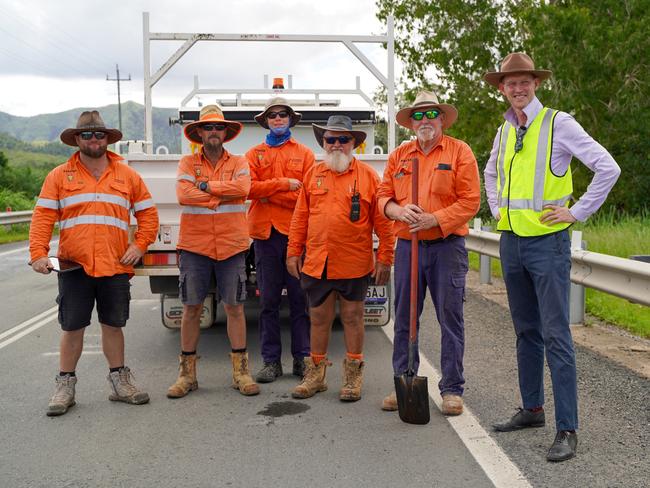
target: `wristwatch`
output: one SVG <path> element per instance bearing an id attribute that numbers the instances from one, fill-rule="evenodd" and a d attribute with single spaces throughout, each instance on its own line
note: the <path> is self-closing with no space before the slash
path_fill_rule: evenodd
<path id="1" fill-rule="evenodd" d="M 198 188 L 202 191 L 206 192 L 208 188 L 208 183 L 206 182 L 200 182 L 198 186 Z"/>

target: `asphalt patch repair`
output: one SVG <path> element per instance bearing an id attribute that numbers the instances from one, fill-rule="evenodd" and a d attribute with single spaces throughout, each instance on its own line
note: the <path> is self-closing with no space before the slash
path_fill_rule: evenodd
<path id="1" fill-rule="evenodd" d="M 306 412 L 311 407 L 304 403 L 289 401 L 284 401 L 282 402 L 273 402 L 267 405 L 264 410 L 257 412 L 257 415 L 278 418 L 287 415 L 294 415 Z"/>

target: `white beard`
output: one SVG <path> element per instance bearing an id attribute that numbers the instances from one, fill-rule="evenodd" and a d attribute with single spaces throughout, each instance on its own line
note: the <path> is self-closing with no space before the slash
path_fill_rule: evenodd
<path id="1" fill-rule="evenodd" d="M 341 151 L 331 151 L 333 152 L 325 154 L 323 161 L 332 170 L 337 173 L 341 173 L 347 170 L 353 158 L 352 154 L 349 155 L 344 153 Z"/>
<path id="2" fill-rule="evenodd" d="M 432 127 L 424 126 L 417 131 L 417 138 L 419 141 L 426 142 L 430 141 L 434 139 L 436 134 L 434 129 Z"/>

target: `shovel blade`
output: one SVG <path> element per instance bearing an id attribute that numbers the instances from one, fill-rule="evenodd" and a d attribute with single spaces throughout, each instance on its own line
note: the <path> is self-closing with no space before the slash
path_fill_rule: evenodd
<path id="1" fill-rule="evenodd" d="M 395 388 L 400 419 L 405 423 L 418 424 L 427 424 L 430 420 L 430 416 L 428 386 L 428 377 L 405 373 L 394 377 Z"/>

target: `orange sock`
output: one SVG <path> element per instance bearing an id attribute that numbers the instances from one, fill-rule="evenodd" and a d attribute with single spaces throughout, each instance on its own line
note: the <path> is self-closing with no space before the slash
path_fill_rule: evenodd
<path id="1" fill-rule="evenodd" d="M 310 355 L 313 361 L 316 366 L 323 360 L 327 357 L 327 354 L 321 354 L 311 353 Z"/>
<path id="2" fill-rule="evenodd" d="M 363 359 L 363 353 L 358 354 L 354 354 L 349 352 L 346 352 L 346 357 L 347 355 L 348 360 L 355 360 L 362 361 Z"/>

